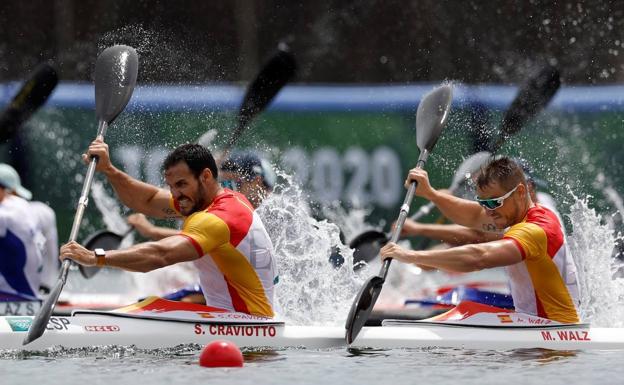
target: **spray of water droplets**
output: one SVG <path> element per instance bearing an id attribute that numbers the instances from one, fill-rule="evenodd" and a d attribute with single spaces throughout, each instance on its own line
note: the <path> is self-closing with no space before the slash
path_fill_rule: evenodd
<path id="1" fill-rule="evenodd" d="M 336 325 L 343 324 L 354 297 L 367 275 L 367 268 L 362 268 L 356 274 L 352 268 L 353 264 L 352 251 L 341 242 L 339 227 L 325 220 L 316 220 L 310 215 L 309 198 L 289 175 L 278 171 L 278 175 L 285 180 L 278 190 L 263 202 L 258 211 L 273 242 L 277 257 L 280 281 L 276 291 L 276 300 L 282 318 L 291 323 L 298 325 Z M 338 268 L 329 262 L 330 256 L 337 249 L 345 262 Z"/>
<path id="2" fill-rule="evenodd" d="M 582 320 L 595 326 L 612 327 L 622 327 L 624 312 L 624 279 L 616 273 L 622 266 L 622 262 L 618 259 L 613 258 L 613 250 L 616 240 L 621 235 L 616 235 L 611 227 L 603 222 L 603 217 L 589 206 L 589 198 L 581 199 L 575 197 L 576 201 L 570 208 L 569 218 L 573 226 L 573 232 L 568 238 L 571 251 L 577 265 L 581 295 L 581 301 L 580 316 Z"/>

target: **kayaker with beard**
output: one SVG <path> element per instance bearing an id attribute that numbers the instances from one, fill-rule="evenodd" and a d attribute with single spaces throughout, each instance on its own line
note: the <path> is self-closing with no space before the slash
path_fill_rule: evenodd
<path id="1" fill-rule="evenodd" d="M 264 159 L 252 152 L 244 151 L 246 152 L 236 152 L 222 163 L 219 172 L 219 179 L 222 186 L 231 190 L 239 192 L 243 194 L 256 209 L 262 202 L 272 191 L 275 184 L 276 177 L 268 162 Z M 135 213 L 128 216 L 128 224 L 132 226 L 139 234 L 148 239 L 157 240 L 177 234 L 180 230 L 167 227 L 158 226 L 150 222 L 143 214 Z"/>
<path id="2" fill-rule="evenodd" d="M 510 282 L 511 291 L 516 311 L 534 315 L 560 322 L 571 323 L 579 322 L 576 301 L 566 285 L 566 257 L 567 249 L 560 221 L 552 211 L 534 202 L 531 198 L 522 168 L 514 161 L 506 157 L 501 157 L 488 163 L 477 178 L 477 201 L 466 200 L 434 189 L 430 185 L 426 171 L 419 169 L 411 169 L 406 185 L 415 180 L 418 184 L 415 194 L 433 202 L 447 218 L 460 225 L 477 229 L 486 229 L 493 224 L 499 229 L 506 229 L 502 239 L 439 250 L 413 251 L 405 249 L 393 243 L 389 243 L 381 249 L 382 259 L 393 258 L 403 262 L 427 266 L 453 272 L 468 272 L 497 267 L 506 267 Z"/>
<path id="3" fill-rule="evenodd" d="M 97 156 L 99 160 L 96 169 L 106 176 L 121 201 L 133 210 L 155 218 L 185 218 L 181 233 L 160 240 L 138 244 L 124 250 L 90 251 L 73 241 L 61 247 L 61 259 L 70 258 L 86 266 L 108 266 L 133 271 L 145 272 L 181 262 L 193 261 L 198 271 L 201 285 L 208 306 L 239 312 L 270 317 L 274 315 L 273 304 L 273 294 L 276 275 L 273 246 L 261 220 L 250 203 L 242 194 L 222 187 L 218 181 L 218 171 L 215 160 L 209 150 L 198 144 L 185 144 L 178 147 L 167 156 L 163 164 L 164 175 L 170 191 L 137 180 L 113 166 L 109 157 L 108 147 L 102 140 L 98 139 L 91 143 L 87 154 L 82 155 L 86 162 L 90 156 Z"/>
<path id="4" fill-rule="evenodd" d="M 250 151 L 235 152 L 221 164 L 219 172 L 219 181 L 222 186 L 241 193 L 247 198 L 254 208 L 257 208 L 272 191 L 275 184 L 276 177 L 268 161 Z M 135 213 L 128 216 L 127 221 L 136 231 L 144 237 L 151 240 L 159 240 L 171 236 L 179 234 L 180 230 L 169 227 L 158 226 L 149 221 L 144 214 Z M 200 285 L 193 283 L 163 297 L 167 299 L 204 304 L 205 300 Z"/>

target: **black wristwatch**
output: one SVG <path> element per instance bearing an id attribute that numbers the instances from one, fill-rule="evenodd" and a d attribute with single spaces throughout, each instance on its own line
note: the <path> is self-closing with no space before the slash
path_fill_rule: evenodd
<path id="1" fill-rule="evenodd" d="M 100 248 L 96 248 L 94 251 L 96 258 L 96 266 L 101 267 L 105 266 L 105 260 L 106 254 L 104 249 Z"/>

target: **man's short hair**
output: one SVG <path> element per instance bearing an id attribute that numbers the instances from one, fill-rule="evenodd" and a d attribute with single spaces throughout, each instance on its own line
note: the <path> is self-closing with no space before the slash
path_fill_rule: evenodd
<path id="1" fill-rule="evenodd" d="M 476 181 L 477 187 L 481 189 L 485 188 L 493 183 L 497 183 L 506 190 L 510 190 L 521 183 L 525 185 L 527 184 L 522 167 L 508 157 L 502 157 L 498 158 L 495 158 L 489 162 L 486 166 L 482 167 Z"/>
<path id="2" fill-rule="evenodd" d="M 517 163 L 523 169 L 527 183 L 532 184 L 536 188 L 544 190 L 548 190 L 548 183 L 544 180 L 538 177 L 535 171 L 529 162 L 529 161 L 523 158 L 513 157 L 513 161 Z"/>
<path id="3" fill-rule="evenodd" d="M 163 163 L 163 170 L 167 170 L 171 167 L 183 161 L 184 161 L 192 172 L 196 178 L 207 168 L 212 172 L 214 178 L 218 179 L 218 170 L 215 159 L 207 148 L 199 144 L 188 143 L 179 146 L 172 151 L 165 159 Z"/>

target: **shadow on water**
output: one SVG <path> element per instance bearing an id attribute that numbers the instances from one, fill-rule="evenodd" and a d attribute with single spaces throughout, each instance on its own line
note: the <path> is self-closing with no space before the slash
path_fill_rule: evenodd
<path id="1" fill-rule="evenodd" d="M 539 348 L 510 350 L 508 351 L 453 349 L 428 347 L 430 348 L 412 349 L 383 349 L 361 348 L 346 348 L 347 353 L 346 357 L 396 357 L 397 355 L 422 355 L 439 356 L 452 361 L 468 361 L 475 363 L 486 361 L 495 361 L 501 364 L 519 362 L 533 362 L 541 364 L 547 364 L 569 360 L 578 357 L 578 352 L 576 351 L 543 349 Z"/>
<path id="2" fill-rule="evenodd" d="M 563 350 L 556 350 L 533 348 L 535 349 L 519 349 L 507 352 L 500 353 L 511 359 L 516 359 L 524 361 L 533 361 L 545 364 L 567 360 L 571 358 L 575 358 L 579 355 L 577 351 Z"/>
<path id="3" fill-rule="evenodd" d="M 495 362 L 500 365 L 513 364 L 520 362 L 528 363 L 547 364 L 558 362 L 563 362 L 578 357 L 578 351 L 562 350 L 556 350 L 537 348 L 528 348 L 526 349 L 517 349 L 504 351 L 492 350 L 469 350 L 455 349 L 451 352 L 447 349 L 434 350 L 430 353 L 445 356 L 452 356 L 461 361 L 475 363 Z"/>
<path id="4" fill-rule="evenodd" d="M 242 351 L 245 362 L 248 363 L 252 362 L 257 363 L 274 362 L 287 360 L 287 356 L 279 351 L 272 348 L 243 348 Z"/>
<path id="5" fill-rule="evenodd" d="M 390 355 L 387 349 L 360 348 L 353 348 L 349 347 L 347 350 L 347 357 L 359 357 L 363 356 L 374 357 L 386 357 Z"/>

